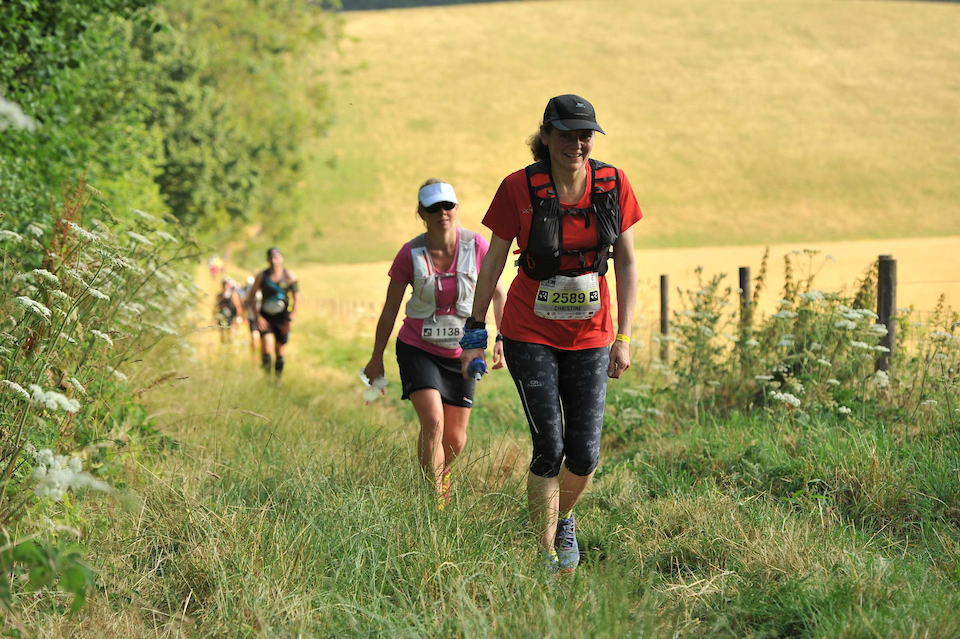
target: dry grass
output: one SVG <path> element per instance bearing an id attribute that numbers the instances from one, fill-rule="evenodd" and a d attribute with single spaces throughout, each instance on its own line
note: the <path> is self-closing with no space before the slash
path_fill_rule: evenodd
<path id="1" fill-rule="evenodd" d="M 554 0 L 345 14 L 347 40 L 341 48 L 340 73 L 332 78 L 336 106 L 335 127 L 317 143 L 318 160 L 311 169 L 309 215 L 320 237 L 306 230 L 294 240 L 297 252 L 314 260 L 363 262 L 390 258 L 398 241 L 416 233 L 414 189 L 429 175 L 451 180 L 460 195 L 465 226 L 476 228 L 502 177 L 529 162 L 523 141 L 534 131 L 547 98 L 561 92 L 577 92 L 592 99 L 609 134 L 598 141 L 594 155 L 627 169 L 647 217 L 637 230 L 640 247 L 696 246 L 960 234 L 960 158 L 954 150 L 960 135 L 960 89 L 955 71 L 960 65 L 960 10 L 943 3 L 754 1 L 732 3 L 593 0 L 586 2 Z"/>

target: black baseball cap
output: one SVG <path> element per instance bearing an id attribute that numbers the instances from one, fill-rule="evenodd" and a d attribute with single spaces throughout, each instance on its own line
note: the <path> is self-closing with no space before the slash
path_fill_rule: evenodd
<path id="1" fill-rule="evenodd" d="M 594 108 L 588 101 L 579 96 L 571 94 L 565 94 L 550 99 L 544 112 L 543 125 L 549 124 L 562 131 L 585 130 L 592 130 L 606 134 L 597 122 Z"/>

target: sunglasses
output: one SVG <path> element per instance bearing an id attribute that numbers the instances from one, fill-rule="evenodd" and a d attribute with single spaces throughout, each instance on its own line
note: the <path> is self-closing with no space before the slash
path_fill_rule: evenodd
<path id="1" fill-rule="evenodd" d="M 428 207 L 424 207 L 425 211 L 432 214 L 438 213 L 442 210 L 448 211 L 453 210 L 456 206 L 456 204 L 452 202 L 438 202 Z"/>

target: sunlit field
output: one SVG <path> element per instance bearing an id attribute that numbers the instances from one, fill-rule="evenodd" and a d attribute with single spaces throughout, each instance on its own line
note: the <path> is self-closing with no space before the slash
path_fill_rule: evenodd
<path id="1" fill-rule="evenodd" d="M 588 2 L 549 1 L 345 13 L 346 40 L 334 78 L 335 120 L 328 137 L 319 138 L 308 184 L 309 220 L 289 247 L 302 258 L 323 262 L 365 262 L 391 258 L 400 241 L 417 232 L 415 189 L 429 176 L 450 180 L 459 191 L 464 225 L 475 229 L 503 176 L 530 162 L 524 141 L 535 131 L 548 97 L 567 91 L 591 99 L 608 134 L 599 138 L 593 155 L 624 168 L 630 177 L 646 216 L 636 235 L 639 247 L 684 247 L 960 235 L 960 118 L 960 38 L 960 7 L 950 3 L 753 1 L 729 3 L 592 0 Z"/>

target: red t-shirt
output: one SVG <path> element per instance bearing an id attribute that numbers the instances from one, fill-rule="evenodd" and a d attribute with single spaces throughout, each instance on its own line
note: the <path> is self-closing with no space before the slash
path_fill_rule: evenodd
<path id="1" fill-rule="evenodd" d="M 462 349 L 447 349 L 428 342 L 422 339 L 423 319 L 405 317 L 397 338 L 406 344 L 445 358 L 458 358 Z M 410 243 L 408 242 L 400 249 L 388 273 L 392 279 L 413 285 L 413 268 Z M 455 277 L 441 278 L 437 293 L 437 307 L 451 307 L 456 303 L 458 285 Z M 489 242 L 479 234 L 475 234 L 475 248 L 477 269 L 479 273 L 480 265 L 489 248 Z M 459 241 L 457 242 L 457 252 L 450 267 L 440 273 L 455 273 L 459 254 Z M 442 308 L 436 313 L 440 315 L 454 313 L 453 309 Z"/>
<path id="2" fill-rule="evenodd" d="M 555 320 L 538 317 L 533 310 L 539 282 L 530 278 L 520 269 L 509 290 L 500 331 L 503 335 L 513 340 L 547 345 L 566 350 L 578 350 L 608 346 L 614 341 L 615 334 L 613 326 L 609 293 L 606 277 L 600 277 L 601 309 L 591 319 L 577 320 Z M 520 251 L 525 249 L 530 229 L 533 210 L 525 170 L 519 170 L 503 180 L 483 220 L 483 224 L 503 240 L 511 241 L 516 237 Z M 597 245 L 596 223 L 592 219 L 588 229 L 582 215 L 562 216 L 564 249 L 592 248 Z M 618 169 L 620 187 L 621 233 L 641 219 L 642 214 L 632 188 L 624 173 Z M 581 201 L 574 203 L 560 202 L 563 209 L 589 207 L 594 174 L 588 163 L 587 168 L 587 187 Z M 580 266 L 576 255 L 561 257 L 561 269 L 574 269 Z M 585 254 L 589 264 L 594 258 L 595 252 Z"/>

